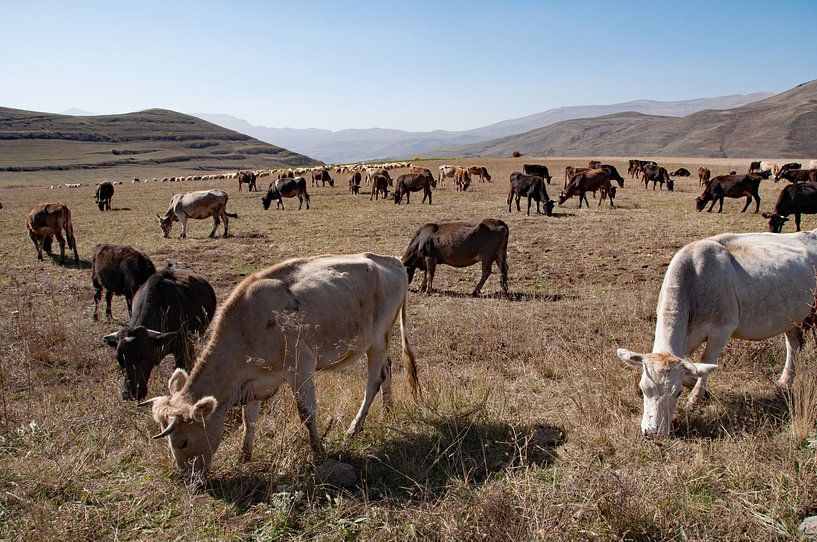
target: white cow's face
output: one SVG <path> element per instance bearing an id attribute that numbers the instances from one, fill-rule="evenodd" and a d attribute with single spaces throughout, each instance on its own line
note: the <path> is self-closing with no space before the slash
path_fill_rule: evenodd
<path id="1" fill-rule="evenodd" d="M 669 435 L 672 420 L 677 401 L 682 391 L 685 378 L 699 378 L 716 369 L 718 365 L 693 363 L 668 354 L 656 353 L 641 354 L 618 348 L 618 357 L 630 366 L 642 368 L 642 375 L 639 385 L 643 395 L 643 403 L 644 407 L 641 425 L 642 434 L 649 438 Z"/>

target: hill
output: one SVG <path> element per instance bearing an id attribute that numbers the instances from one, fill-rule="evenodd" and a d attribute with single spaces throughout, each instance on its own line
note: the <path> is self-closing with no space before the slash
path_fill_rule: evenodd
<path id="1" fill-rule="evenodd" d="M 636 113 L 622 113 L 587 119 L 565 121 L 525 133 L 464 146 L 447 146 L 426 154 L 430 156 L 507 156 L 516 151 L 526 155 L 545 156 L 678 156 L 701 157 L 802 157 L 817 156 L 817 140 L 813 137 L 817 129 L 817 81 L 812 81 L 769 98 L 732 109 L 700 111 L 680 118 Z"/>
<path id="2" fill-rule="evenodd" d="M 741 106 L 773 95 L 769 93 L 749 94 L 666 102 L 649 100 L 640 100 L 615 104 L 562 107 L 514 119 L 507 120 L 471 130 L 459 131 L 438 130 L 423 132 L 413 132 L 379 128 L 338 130 L 279 128 L 256 126 L 245 120 L 222 114 L 196 113 L 201 117 L 218 125 L 247 134 L 267 142 L 280 145 L 331 163 L 339 163 L 388 158 L 409 158 L 440 147 L 461 146 L 478 143 L 496 138 L 522 133 L 566 120 L 599 116 L 630 111 L 653 115 L 680 116 L 707 109 L 724 109 Z"/>
<path id="3" fill-rule="evenodd" d="M 230 170 L 240 168 L 283 167 L 318 163 L 311 158 L 258 140 L 195 117 L 167 110 L 155 109 L 118 115 L 74 116 L 0 108 L 0 172 L 24 172 L 102 169 L 113 172 L 118 168 L 169 168 L 200 171 Z"/>

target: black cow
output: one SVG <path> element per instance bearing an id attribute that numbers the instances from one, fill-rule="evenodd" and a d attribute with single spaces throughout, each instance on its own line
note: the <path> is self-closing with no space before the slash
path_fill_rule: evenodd
<path id="1" fill-rule="evenodd" d="M 669 191 L 673 191 L 674 187 L 674 183 L 667 172 L 666 168 L 652 164 L 647 164 L 642 169 L 642 179 L 645 184 L 645 189 L 648 189 L 648 184 L 651 180 L 653 183 L 653 190 L 655 190 L 657 183 L 662 190 L 665 182 Z"/>
<path id="2" fill-rule="evenodd" d="M 696 198 L 696 209 L 701 212 L 708 202 L 712 202 L 707 212 L 711 212 L 716 202 L 720 202 L 718 213 L 722 212 L 723 202 L 725 197 L 734 198 L 746 197 L 746 203 L 741 212 L 745 212 L 751 203 L 753 198 L 756 203 L 756 208 L 755 213 L 759 212 L 760 199 L 758 191 L 761 180 L 761 177 L 753 174 L 741 174 L 737 175 L 723 175 L 714 177 L 706 187 L 702 195 Z"/>
<path id="3" fill-rule="evenodd" d="M 548 169 L 546 165 L 530 164 L 523 164 L 523 171 L 525 174 L 538 176 L 541 177 L 547 181 L 547 185 L 551 183 L 551 176 Z"/>
<path id="4" fill-rule="evenodd" d="M 112 183 L 108 181 L 103 181 L 98 184 L 96 190 L 95 201 L 100 211 L 109 210 L 111 209 L 111 200 L 114 193 L 114 188 Z"/>
<path id="5" fill-rule="evenodd" d="M 248 191 L 259 191 L 256 184 L 258 176 L 254 171 L 243 171 L 239 170 L 237 173 L 237 177 L 239 185 L 239 191 L 241 191 L 243 183 L 248 185 Z"/>
<path id="6" fill-rule="evenodd" d="M 775 183 L 781 179 L 785 179 L 792 183 L 817 182 L 817 169 L 806 170 L 800 169 L 792 169 L 782 170 L 782 169 L 775 178 Z"/>
<path id="7" fill-rule="evenodd" d="M 95 291 L 93 319 L 98 320 L 98 305 L 102 297 L 103 289 L 106 289 L 106 315 L 108 319 L 112 319 L 111 304 L 113 295 L 125 295 L 129 316 L 132 315 L 132 299 L 138 290 L 156 271 L 154 264 L 147 255 L 131 247 L 111 244 L 97 244 L 94 250 L 91 268 L 93 286 Z"/>
<path id="8" fill-rule="evenodd" d="M 671 176 L 678 177 L 687 177 L 691 176 L 691 172 L 685 168 L 681 167 L 674 171 L 675 172 L 670 173 Z"/>
<path id="9" fill-rule="evenodd" d="M 312 185 L 317 187 L 319 180 L 325 188 L 326 183 L 329 183 L 330 187 L 334 187 L 334 181 L 331 177 L 327 169 L 323 169 L 316 172 L 314 170 L 312 173 Z"/>
<path id="10" fill-rule="evenodd" d="M 817 183 L 813 182 L 787 185 L 781 192 L 772 213 L 763 213 L 763 217 L 769 219 L 769 231 L 775 233 L 781 233 L 788 216 L 794 213 L 795 219 L 796 231 L 801 231 L 801 214 L 817 214 Z"/>
<path id="11" fill-rule="evenodd" d="M 128 325 L 118 331 L 102 337 L 105 343 L 116 350 L 116 358 L 125 376 L 122 388 L 123 399 L 143 399 L 147 393 L 147 385 L 152 369 L 168 354 L 173 354 L 176 367 L 190 369 L 194 358 L 193 345 L 193 334 L 205 331 L 215 311 L 216 301 L 214 290 L 206 279 L 191 271 L 170 265 L 153 274 L 139 290 L 134 298 L 132 315 Z"/>
<path id="12" fill-rule="evenodd" d="M 552 212 L 555 202 L 549 198 L 543 178 L 540 176 L 516 172 L 510 174 L 507 202 L 509 212 L 512 212 L 512 202 L 515 196 L 517 210 L 521 212 L 520 201 L 521 197 L 527 197 L 527 215 L 530 216 L 531 200 L 536 201 L 537 207 L 537 214 L 541 213 L 540 207 L 540 203 L 544 203 L 545 214 L 552 217 Z"/>
<path id="13" fill-rule="evenodd" d="M 305 199 L 307 211 L 310 207 L 310 199 L 306 187 L 306 181 L 304 177 L 297 177 L 291 179 L 287 178 L 279 179 L 270 184 L 266 195 L 261 199 L 264 209 L 268 209 L 273 199 L 277 200 L 276 206 L 280 209 L 284 209 L 282 198 L 298 197 L 299 201 L 299 210 L 301 209 Z"/>

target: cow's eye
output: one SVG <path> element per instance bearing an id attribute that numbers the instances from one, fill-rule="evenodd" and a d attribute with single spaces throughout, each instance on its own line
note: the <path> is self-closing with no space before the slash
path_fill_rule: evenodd
<path id="1" fill-rule="evenodd" d="M 188 440 L 186 439 L 185 439 L 181 441 L 178 446 L 178 449 L 184 449 L 186 448 L 188 444 Z"/>

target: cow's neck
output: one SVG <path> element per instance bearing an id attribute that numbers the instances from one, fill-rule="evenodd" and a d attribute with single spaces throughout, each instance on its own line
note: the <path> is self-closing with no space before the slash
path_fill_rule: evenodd
<path id="1" fill-rule="evenodd" d="M 685 357 L 688 353 L 686 352 L 689 321 L 689 306 L 682 286 L 668 286 L 665 281 L 659 297 L 653 352 L 670 354 L 679 357 Z"/>
<path id="2" fill-rule="evenodd" d="M 216 343 L 209 344 L 196 363 L 190 376 L 187 388 L 187 392 L 193 402 L 205 396 L 214 396 L 219 403 L 219 407 L 227 409 L 231 407 L 235 401 L 235 386 L 245 381 L 244 373 L 248 364 L 236 362 L 243 358 L 236 349 L 227 346 L 228 341 L 221 340 Z"/>

